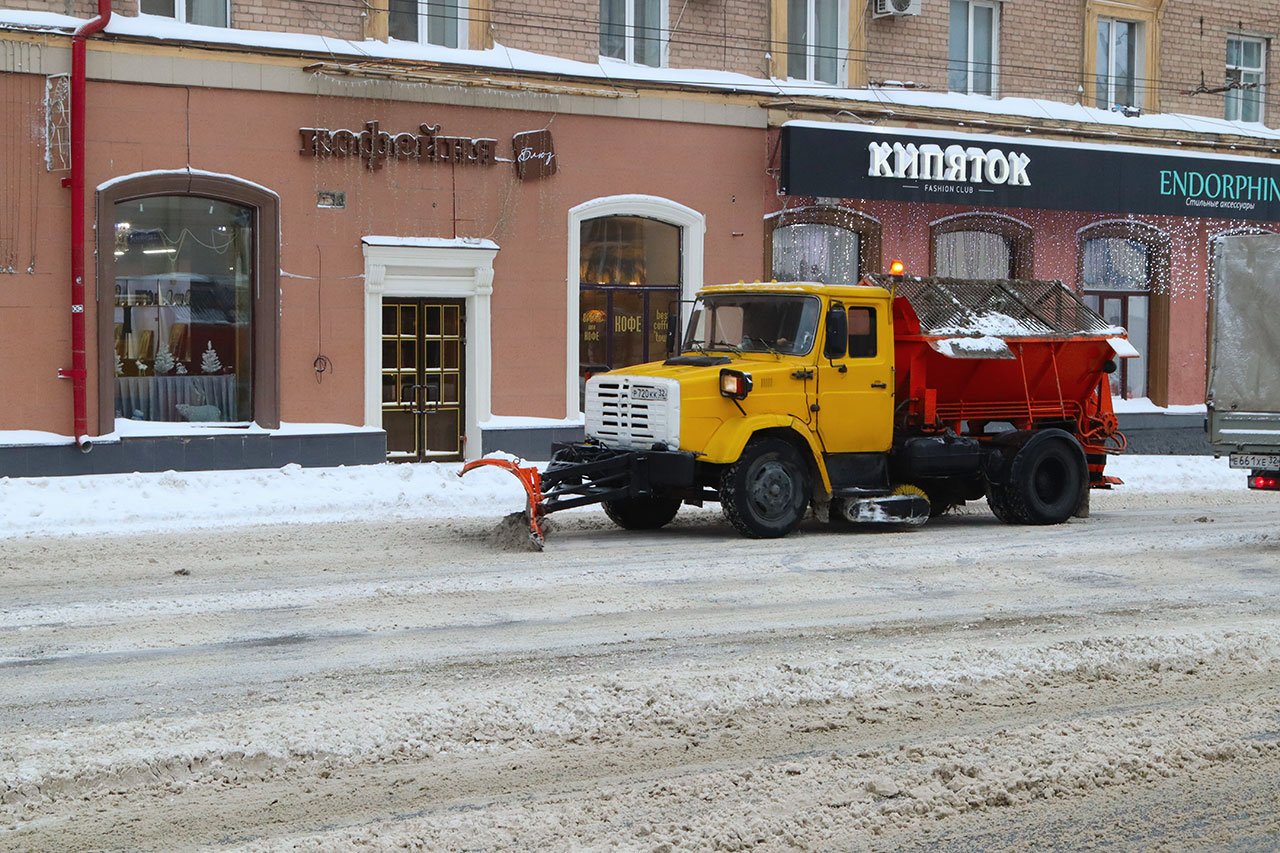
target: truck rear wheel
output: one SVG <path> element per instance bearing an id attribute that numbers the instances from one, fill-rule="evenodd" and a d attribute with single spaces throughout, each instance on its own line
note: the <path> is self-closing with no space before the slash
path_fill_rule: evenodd
<path id="1" fill-rule="evenodd" d="M 602 505 L 607 516 L 620 527 L 630 530 L 645 530 L 661 528 L 670 522 L 676 515 L 681 505 L 681 499 L 656 496 L 637 496 L 613 501 L 605 501 Z"/>
<path id="2" fill-rule="evenodd" d="M 1039 434 L 1027 442 L 1012 459 L 1006 485 L 992 485 L 987 499 L 994 513 L 1003 521 L 1027 524 L 1058 524 L 1070 519 L 1080 505 L 1088 487 L 1086 466 L 1083 451 L 1076 439 L 1068 433 L 1055 430 L 1055 434 Z"/>
<path id="3" fill-rule="evenodd" d="M 787 441 L 777 438 L 761 438 L 748 443 L 739 460 L 724 469 L 720 478 L 719 494 L 724 515 L 743 535 L 753 538 L 778 538 L 793 532 L 802 521 L 809 501 L 809 488 L 806 466 L 798 451 Z"/>

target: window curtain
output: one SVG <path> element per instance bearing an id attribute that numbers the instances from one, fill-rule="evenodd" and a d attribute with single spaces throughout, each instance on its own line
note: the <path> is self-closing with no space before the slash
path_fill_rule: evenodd
<path id="1" fill-rule="evenodd" d="M 774 228 L 772 237 L 773 259 L 772 277 L 779 281 L 815 281 L 829 283 L 856 284 L 859 279 L 859 262 L 858 233 L 833 225 L 803 223 Z"/>
<path id="2" fill-rule="evenodd" d="M 938 235 L 936 242 L 936 256 L 934 260 L 934 273 L 939 276 L 960 278 L 999 279 L 1012 278 L 1012 253 L 1008 240 L 999 234 L 975 231 L 957 231 Z"/>

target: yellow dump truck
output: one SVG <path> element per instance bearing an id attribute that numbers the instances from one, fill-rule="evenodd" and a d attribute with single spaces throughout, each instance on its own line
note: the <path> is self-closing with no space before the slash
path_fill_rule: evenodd
<path id="1" fill-rule="evenodd" d="M 986 497 L 996 515 L 1010 523 L 1059 523 L 1086 508 L 1088 490 L 1118 482 L 1103 473 L 1106 455 L 1123 449 L 1106 382 L 1118 358 L 1135 354 L 1121 329 L 1111 327 L 1059 282 L 868 276 L 857 286 L 814 283 L 762 283 L 708 286 L 697 295 L 682 342 L 667 360 L 595 375 L 586 384 L 586 441 L 557 447 L 545 472 L 490 458 L 469 464 L 506 466 L 526 484 L 531 536 L 541 542 L 540 520 L 547 512 L 599 502 L 612 520 L 626 529 L 658 528 L 671 521 L 683 503 L 719 502 L 728 521 L 747 537 L 779 537 L 794 531 L 811 508 L 821 520 L 917 525 L 959 503 Z"/>

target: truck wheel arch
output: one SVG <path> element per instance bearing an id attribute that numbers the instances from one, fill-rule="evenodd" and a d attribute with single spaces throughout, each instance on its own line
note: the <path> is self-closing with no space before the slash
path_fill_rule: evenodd
<path id="1" fill-rule="evenodd" d="M 800 421 L 790 416 L 764 415 L 727 423 L 718 430 L 707 444 L 705 454 L 700 461 L 716 464 L 732 464 L 739 459 L 749 442 L 762 438 L 775 437 L 785 440 L 794 445 L 806 463 L 815 497 L 825 497 L 831 494 L 830 478 L 822 460 L 822 449 L 815 434 Z"/>

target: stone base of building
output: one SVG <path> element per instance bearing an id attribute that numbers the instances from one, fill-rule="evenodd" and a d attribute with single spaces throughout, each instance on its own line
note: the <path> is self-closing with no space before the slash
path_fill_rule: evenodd
<path id="1" fill-rule="evenodd" d="M 33 477 L 144 472 L 222 470 L 277 468 L 293 462 L 307 468 L 386 463 L 387 459 L 385 431 L 364 431 L 344 433 L 292 435 L 231 435 L 159 437 L 132 437 L 96 444 L 86 453 L 73 445 L 21 445 L 0 447 L 0 477 Z M 1175 455 L 1208 455 L 1215 452 L 1206 439 L 1203 414 L 1127 413 L 1118 415 L 1121 429 L 1128 439 L 1128 454 Z M 548 461 L 554 444 L 581 441 L 585 434 L 582 426 L 559 425 L 543 427 L 526 426 L 483 429 L 482 454 L 504 452 L 532 461 Z"/>
<path id="2" fill-rule="evenodd" d="M 1160 412 L 1118 413 L 1119 425 L 1128 442 L 1126 454 L 1157 455 L 1210 455 L 1215 452 L 1208 440 L 1205 428 L 1205 415 L 1201 413 L 1189 414 Z"/>
<path id="3" fill-rule="evenodd" d="M 557 425 L 544 427 L 525 426 L 515 427 L 482 428 L 482 455 L 498 452 L 506 452 L 526 460 L 537 461 L 546 461 L 550 459 L 553 444 L 583 441 L 585 435 L 584 426 Z"/>
<path id="4" fill-rule="evenodd" d="M 95 444 L 86 452 L 73 445 L 23 445 L 0 447 L 0 477 L 34 477 L 143 472 L 223 470 L 266 468 L 277 468 L 293 463 L 306 467 L 327 467 L 384 463 L 386 459 L 386 434 L 380 430 L 341 433 L 292 435 L 228 435 L 161 437 L 131 437 Z"/>

